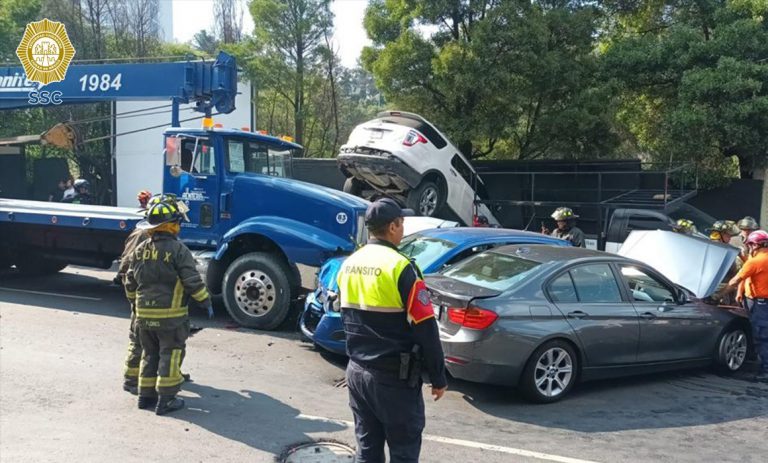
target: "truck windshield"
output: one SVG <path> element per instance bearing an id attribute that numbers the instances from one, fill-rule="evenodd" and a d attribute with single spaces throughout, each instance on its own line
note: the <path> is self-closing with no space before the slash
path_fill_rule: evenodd
<path id="1" fill-rule="evenodd" d="M 228 157 L 229 171 L 232 173 L 253 173 L 288 178 L 292 177 L 292 150 L 262 142 L 232 140 L 228 140 Z"/>
<path id="2" fill-rule="evenodd" d="M 182 170 L 194 175 L 216 175 L 216 165 L 214 148 L 212 142 L 208 139 L 196 137 L 172 136 L 166 137 L 166 165 L 171 166 L 180 166 Z"/>

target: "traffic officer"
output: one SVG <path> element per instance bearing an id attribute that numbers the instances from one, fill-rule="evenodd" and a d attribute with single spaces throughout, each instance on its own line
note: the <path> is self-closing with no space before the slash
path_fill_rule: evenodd
<path id="1" fill-rule="evenodd" d="M 755 379 L 762 381 L 768 381 L 768 233 L 761 230 L 750 233 L 745 243 L 750 250 L 750 256 L 738 274 L 729 281 L 729 285 L 733 287 L 748 279 L 748 283 L 751 287 L 750 298 L 746 305 L 749 310 L 750 320 L 753 331 L 753 340 L 761 362 L 761 368 Z"/>
<path id="2" fill-rule="evenodd" d="M 575 226 L 575 221 L 579 216 L 575 214 L 571 208 L 565 207 L 560 207 L 555 210 L 551 216 L 556 222 L 557 228 L 551 231 L 542 224 L 541 233 L 568 241 L 575 247 L 585 247 L 585 236 L 582 230 Z"/>
<path id="3" fill-rule="evenodd" d="M 138 228 L 147 230 L 150 237 L 136 248 L 126 273 L 125 286 L 126 295 L 135 308 L 140 340 L 143 351 L 138 383 L 139 389 L 138 408 L 145 409 L 155 407 L 156 414 L 161 415 L 184 408 L 184 401 L 176 396 L 184 380 L 180 368 L 189 331 L 188 302 L 190 297 L 207 307 L 210 318 L 213 313 L 210 297 L 200 275 L 196 269 L 194 258 L 188 248 L 177 239 L 182 215 L 175 202 L 167 201 L 152 205 L 147 213 L 147 219 L 137 224 Z"/>
<path id="4" fill-rule="evenodd" d="M 358 463 L 384 462 L 384 443 L 388 444 L 391 462 L 418 462 L 421 445 L 421 435 L 425 424 L 424 405 L 422 395 L 421 362 L 427 372 L 432 386 L 431 391 L 435 401 L 442 397 L 447 387 L 443 353 L 428 291 L 417 266 L 397 250 L 403 236 L 403 216 L 413 214 L 411 210 L 402 210 L 393 199 L 385 198 L 372 202 L 366 213 L 365 222 L 371 236 L 367 244 L 349 257 L 343 264 L 338 279 L 347 350 L 350 359 L 346 373 L 350 405 L 354 416 Z"/>

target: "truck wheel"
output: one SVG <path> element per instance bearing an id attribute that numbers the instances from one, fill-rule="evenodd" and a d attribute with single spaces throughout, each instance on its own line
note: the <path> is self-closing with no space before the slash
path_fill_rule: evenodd
<path id="1" fill-rule="evenodd" d="M 420 183 L 418 187 L 408 192 L 406 203 L 407 207 L 414 210 L 417 215 L 430 217 L 434 217 L 442 208 L 445 201 L 445 196 L 440 187 L 434 182 L 425 180 Z"/>
<path id="2" fill-rule="evenodd" d="M 291 270 L 281 259 L 271 254 L 257 252 L 243 255 L 231 263 L 224 274 L 222 295 L 228 312 L 236 322 L 243 326 L 265 330 L 272 330 L 278 327 L 287 317 L 290 307 L 291 293 L 290 288 L 291 284 L 288 275 Z"/>
<path id="3" fill-rule="evenodd" d="M 351 194 L 357 196 L 361 197 L 365 186 L 364 183 L 358 180 L 353 177 L 350 177 L 345 180 L 343 187 L 343 192 Z"/>

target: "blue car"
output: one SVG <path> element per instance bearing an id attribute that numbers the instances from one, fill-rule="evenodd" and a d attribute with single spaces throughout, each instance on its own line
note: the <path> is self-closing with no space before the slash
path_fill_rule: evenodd
<path id="1" fill-rule="evenodd" d="M 559 246 L 571 246 L 566 241 L 536 233 L 508 229 L 456 227 L 425 230 L 405 237 L 399 247 L 402 253 L 411 258 L 425 274 L 431 274 L 474 254 L 494 247 L 511 244 L 541 244 Z M 301 331 L 305 336 L 324 349 L 339 354 L 346 355 L 345 337 L 337 297 L 335 308 L 333 302 L 329 297 L 329 293 L 338 293 L 337 274 L 347 256 L 341 256 L 327 260 L 319 270 L 316 290 L 308 295 L 300 322 Z"/>

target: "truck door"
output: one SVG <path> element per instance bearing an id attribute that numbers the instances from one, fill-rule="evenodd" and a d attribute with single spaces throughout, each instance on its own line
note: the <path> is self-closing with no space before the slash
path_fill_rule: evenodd
<path id="1" fill-rule="evenodd" d="M 220 168 L 216 161 L 216 149 L 212 140 L 208 138 L 179 135 L 166 137 L 166 162 L 171 174 L 164 176 L 165 192 L 175 193 L 188 205 L 190 210 L 188 214 L 190 221 L 182 223 L 182 232 L 185 239 L 189 241 L 198 241 L 202 245 L 206 245 L 215 236 L 218 223 Z"/>

